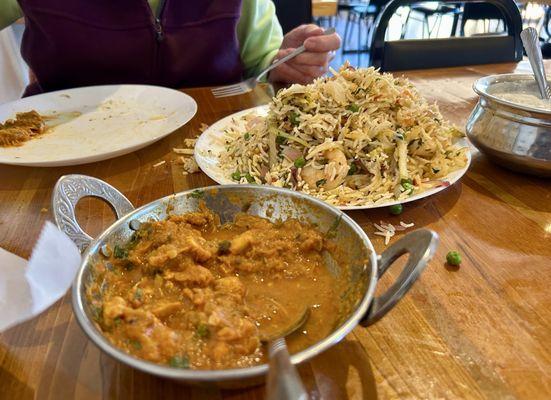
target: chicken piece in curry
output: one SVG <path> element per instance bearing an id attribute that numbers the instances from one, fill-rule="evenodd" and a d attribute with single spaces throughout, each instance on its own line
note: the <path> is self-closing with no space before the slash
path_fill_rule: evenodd
<path id="1" fill-rule="evenodd" d="M 332 242 L 313 226 L 292 219 L 277 223 L 255 216 L 240 213 L 232 223 L 220 224 L 218 216 L 203 206 L 196 212 L 169 216 L 166 220 L 143 223 L 125 246 L 114 246 L 110 256 L 94 266 L 94 279 L 87 289 L 87 297 L 100 329 L 114 345 L 141 359 L 178 368 L 209 369 L 243 368 L 266 362 L 266 350 L 260 331 L 286 325 L 308 306 L 311 311 L 308 320 L 298 331 L 286 338 L 291 352 L 300 351 L 324 338 L 333 331 L 339 315 L 340 297 L 346 278 L 332 274 L 325 265 L 324 252 L 333 253 Z"/>
<path id="2" fill-rule="evenodd" d="M 33 111 L 17 113 L 15 119 L 9 119 L 3 123 L 0 123 L 0 147 L 19 146 L 25 142 L 44 133 L 46 129 L 44 119 L 37 111 L 31 110 Z"/>

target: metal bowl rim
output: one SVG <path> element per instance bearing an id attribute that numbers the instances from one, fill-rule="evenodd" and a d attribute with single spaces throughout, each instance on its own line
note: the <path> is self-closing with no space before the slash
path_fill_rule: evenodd
<path id="1" fill-rule="evenodd" d="M 339 327 L 328 336 L 315 344 L 291 356 L 292 364 L 298 364 L 308 360 L 326 350 L 341 340 L 356 327 L 361 319 L 367 312 L 375 292 L 377 281 L 377 256 L 372 244 L 367 235 L 356 222 L 340 210 L 322 201 L 305 194 L 287 189 L 268 186 L 234 184 L 234 185 L 211 186 L 192 189 L 163 197 L 140 207 L 116 221 L 96 238 L 84 252 L 81 265 L 74 281 L 72 292 L 72 305 L 79 324 L 88 337 L 104 352 L 123 363 L 139 370 L 155 375 L 167 378 L 192 382 L 211 382 L 246 379 L 266 374 L 269 366 L 265 364 L 251 367 L 217 370 L 205 370 L 177 369 L 146 361 L 132 356 L 113 346 L 99 331 L 87 316 L 84 310 L 84 301 L 81 291 L 83 284 L 83 277 L 90 259 L 99 250 L 100 244 L 122 225 L 147 208 L 184 197 L 196 190 L 238 191 L 247 190 L 260 190 L 302 199 L 307 203 L 312 203 L 317 205 L 336 216 L 342 216 L 341 221 L 350 226 L 360 238 L 369 251 L 371 270 L 367 289 L 361 301 L 349 318 Z"/>
<path id="2" fill-rule="evenodd" d="M 514 103 L 504 99 L 499 98 L 485 91 L 485 90 L 482 86 L 490 87 L 493 83 L 531 80 L 535 80 L 532 74 L 522 74 L 510 73 L 508 74 L 499 74 L 491 75 L 480 78 L 475 81 L 472 87 L 473 89 L 479 96 L 497 103 L 511 108 L 538 114 L 542 114 L 551 116 L 551 110 L 547 110 Z"/>

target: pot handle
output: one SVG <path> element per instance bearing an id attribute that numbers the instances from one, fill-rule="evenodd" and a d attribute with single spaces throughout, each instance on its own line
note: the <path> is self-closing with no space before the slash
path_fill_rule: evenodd
<path id="1" fill-rule="evenodd" d="M 60 177 L 54 188 L 52 198 L 52 210 L 56 224 L 60 230 L 64 232 L 77 246 L 82 253 L 87 248 L 93 239 L 80 226 L 76 218 L 75 212 L 75 208 L 80 199 L 87 197 L 97 197 L 106 201 L 114 210 L 118 219 L 134 210 L 132 203 L 120 192 L 112 186 L 102 180 L 92 177 L 84 175 L 73 174 Z"/>
<path id="2" fill-rule="evenodd" d="M 380 278 L 397 259 L 404 254 L 409 253 L 409 257 L 405 266 L 397 279 L 387 291 L 381 295 L 374 298 L 368 311 L 361 321 L 361 325 L 366 326 L 373 324 L 383 317 L 386 313 L 392 309 L 395 305 L 407 292 L 419 276 L 435 253 L 438 242 L 438 236 L 436 232 L 425 229 L 420 229 L 408 234 L 392 245 L 381 254 L 378 258 L 378 278 Z"/>

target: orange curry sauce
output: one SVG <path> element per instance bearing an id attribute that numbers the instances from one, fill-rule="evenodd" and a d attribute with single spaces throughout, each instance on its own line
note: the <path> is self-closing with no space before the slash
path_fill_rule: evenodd
<path id="1" fill-rule="evenodd" d="M 306 324 L 286 339 L 291 352 L 299 351 L 326 337 L 334 328 L 339 317 L 340 295 L 345 285 L 345 277 L 334 277 L 326 268 L 323 255 L 326 250 L 332 254 L 332 243 L 313 226 L 292 219 L 278 224 L 256 216 L 239 214 L 233 223 L 220 225 L 218 216 L 203 206 L 198 212 L 169 216 L 165 221 L 144 223 L 124 247 L 115 246 L 110 257 L 95 265 L 94 281 L 87 289 L 87 296 L 101 330 L 114 345 L 139 358 L 180 368 L 219 369 L 246 367 L 266 362 L 266 349 L 259 339 L 262 329 L 272 330 L 289 323 L 307 306 L 312 310 Z"/>

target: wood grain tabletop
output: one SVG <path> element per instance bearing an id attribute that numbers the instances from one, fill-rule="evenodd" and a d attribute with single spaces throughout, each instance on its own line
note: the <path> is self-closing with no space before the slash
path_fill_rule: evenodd
<path id="1" fill-rule="evenodd" d="M 406 398 L 441 399 L 551 399 L 551 182 L 510 172 L 493 164 L 474 149 L 472 166 L 461 181 L 439 194 L 406 206 L 401 217 L 390 216 L 387 210 L 358 211 L 349 213 L 367 232 L 379 253 L 385 245 L 373 232 L 372 222 L 401 220 L 435 230 L 441 238 L 437 253 L 418 281 L 400 303 L 378 323 L 368 328 L 358 327 L 340 343 L 300 368 L 300 373 L 313 399 L 383 399 Z M 100 352 L 86 337 L 74 319 L 68 294 L 43 314 L 0 335 L 0 399 L 261 399 L 264 394 L 264 386 L 238 390 L 185 386 L 148 375 L 121 364 Z M 98 177 L 117 187 L 136 205 L 142 205 L 166 195 L 186 189 L 213 184 L 203 173 L 184 175 L 172 147 L 182 147 L 184 138 L 197 137 L 201 123 L 210 124 L 231 113 L 270 101 L 262 88 L 257 88 L 252 94 L 215 100 L 207 89 L 184 90 L 199 103 L 198 113 L 189 124 L 163 140 L 144 149 L 122 157 L 87 165 L 62 168 L 28 168 L 0 166 L 0 246 L 23 257 L 29 256 L 44 220 L 51 219 L 49 209 L 53 184 L 63 174 L 80 173 Z M 477 98 L 470 87 L 476 79 L 487 74 L 511 72 L 518 67 L 513 64 L 494 65 L 420 71 L 405 73 L 428 99 L 438 103 L 444 116 L 463 128 Z M 96 235 L 115 220 L 112 212 L 102 201 L 85 199 L 78 206 L 79 220 L 89 233 Z M 460 268 L 451 268 L 444 264 L 448 250 L 459 250 L 464 258 Z M 394 267 L 379 283 L 378 294 L 388 287 L 400 272 Z M 166 164 L 152 167 L 163 159 Z"/>

